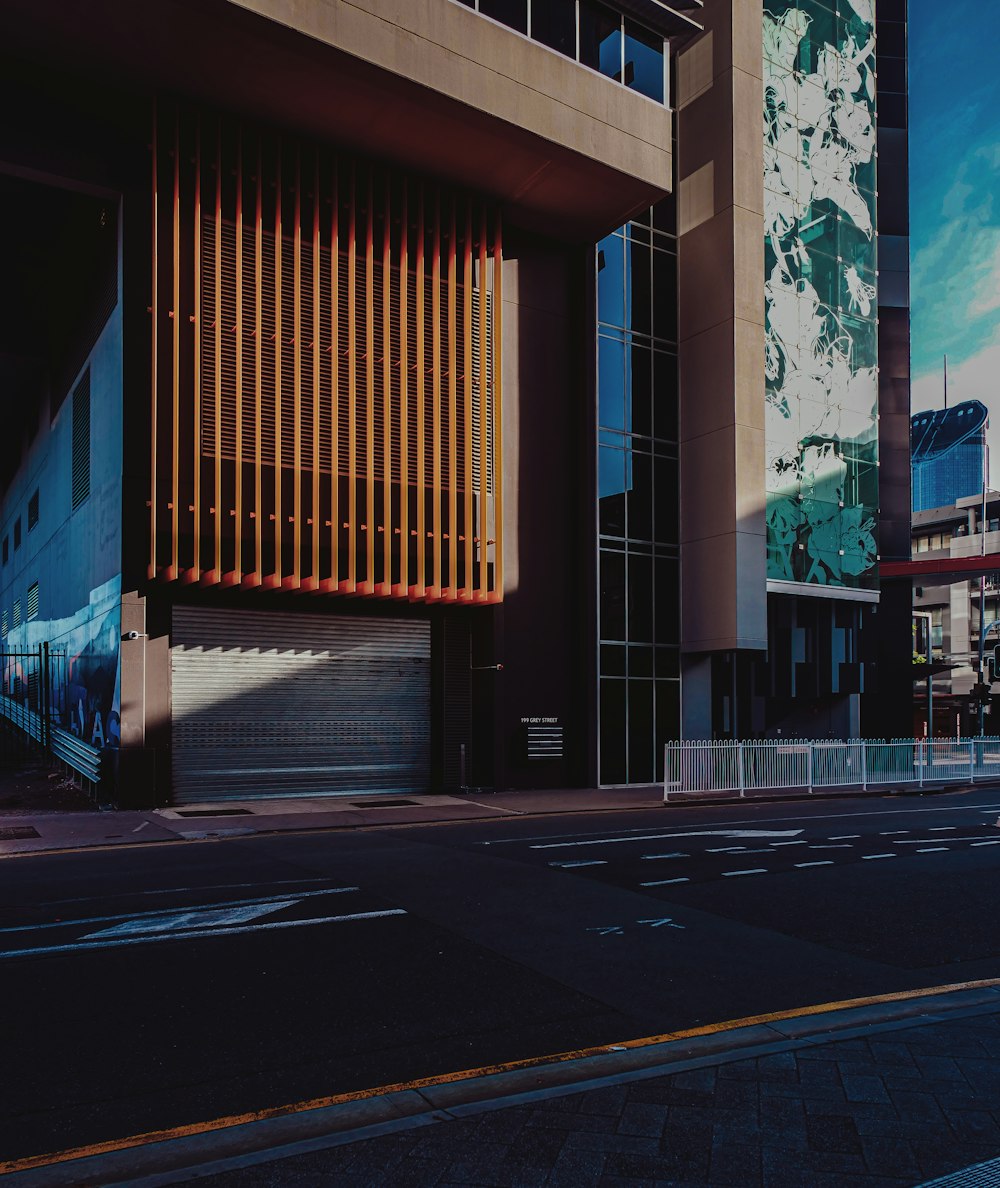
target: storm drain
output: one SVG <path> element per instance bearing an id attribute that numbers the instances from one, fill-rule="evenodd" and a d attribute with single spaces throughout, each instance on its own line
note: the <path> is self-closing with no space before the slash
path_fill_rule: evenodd
<path id="1" fill-rule="evenodd" d="M 194 809 L 182 810 L 175 810 L 177 816 L 184 817 L 218 817 L 248 815 L 253 815 L 252 811 L 244 808 L 224 808 L 222 809 L 214 809 L 198 810 Z"/>
<path id="2" fill-rule="evenodd" d="M 401 807 L 415 805 L 419 804 L 420 802 L 408 799 L 383 799 L 379 798 L 378 800 L 369 800 L 361 802 L 351 802 L 351 807 L 363 808 L 370 807 Z"/>
<path id="3" fill-rule="evenodd" d="M 12 827 L 0 828 L 0 840 L 11 840 L 33 838 L 37 838 L 41 836 L 35 828 L 28 826 L 22 827 Z"/>

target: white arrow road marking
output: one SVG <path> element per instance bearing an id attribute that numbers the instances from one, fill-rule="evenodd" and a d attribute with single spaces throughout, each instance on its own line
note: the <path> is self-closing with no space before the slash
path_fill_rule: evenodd
<path id="1" fill-rule="evenodd" d="M 214 910 L 222 908 L 239 907 L 261 904 L 271 904 L 280 900 L 292 900 L 296 902 L 310 897 L 357 892 L 361 888 L 356 887 L 335 887 L 319 890 L 290 893 L 283 895 L 236 900 L 184 909 L 173 908 L 167 909 L 157 909 L 145 912 L 121 913 L 112 915 L 65 920 L 0 928 L 0 934 L 12 933 L 57 928 L 61 929 L 75 926 L 144 918 L 155 918 L 175 914 L 180 910 Z"/>
<path id="2" fill-rule="evenodd" d="M 588 927 L 586 931 L 596 931 L 600 936 L 614 935 L 619 936 L 624 934 L 622 926 L 616 925 L 612 926 L 602 926 Z"/>
<path id="3" fill-rule="evenodd" d="M 188 930 L 226 927 L 230 925 L 242 924 L 294 905 L 294 898 L 270 903 L 233 908 L 189 910 L 155 918 L 132 919 L 86 935 L 80 939 L 87 940 L 151 933 L 160 933 L 175 930 Z"/>
<path id="4" fill-rule="evenodd" d="M 793 837 L 802 833 L 804 829 L 796 829 L 776 831 L 762 830 L 722 829 L 664 833 L 634 837 L 604 838 L 578 841 L 536 844 L 529 847 L 534 850 L 613 844 L 629 842 L 696 837 L 757 838 L 774 837 Z"/>
<path id="5" fill-rule="evenodd" d="M 0 960 L 5 959 L 81 951 L 91 952 L 100 949 L 208 937 L 217 939 L 243 933 L 390 917 L 408 915 L 404 909 L 395 908 L 385 910 L 300 920 L 278 921 L 224 928 L 199 929 L 188 931 L 175 931 L 138 936 L 119 937 L 96 941 L 85 941 L 61 945 L 0 951 Z"/>
<path id="6" fill-rule="evenodd" d="M 654 928 L 665 926 L 669 926 L 678 929 L 683 929 L 687 927 L 673 922 L 671 918 L 653 918 L 651 919 L 643 919 L 637 920 L 637 924 L 647 924 Z"/>

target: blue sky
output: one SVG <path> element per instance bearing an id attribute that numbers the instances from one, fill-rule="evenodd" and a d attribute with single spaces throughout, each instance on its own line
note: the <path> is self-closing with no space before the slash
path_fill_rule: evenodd
<path id="1" fill-rule="evenodd" d="M 992 470 L 994 483 L 1000 473 L 1000 74 L 995 51 L 1000 41 L 1000 1 L 953 0 L 943 8 L 939 0 L 909 0 L 909 85 L 910 107 L 912 411 L 942 405 L 942 356 L 948 355 L 949 403 L 977 397 L 991 408 Z"/>

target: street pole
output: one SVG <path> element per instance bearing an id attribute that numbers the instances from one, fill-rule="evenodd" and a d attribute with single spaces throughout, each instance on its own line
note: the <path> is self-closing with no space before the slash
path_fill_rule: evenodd
<path id="1" fill-rule="evenodd" d="M 988 417 L 983 429 L 984 439 L 981 524 L 981 556 L 986 556 L 987 515 L 988 511 L 987 498 L 989 458 L 988 445 L 985 439 L 988 428 Z M 980 575 L 980 592 L 979 603 L 980 619 L 977 684 L 984 683 L 984 658 L 987 629 L 985 618 L 985 593 L 986 585 L 985 572 Z M 978 733 L 981 738 L 984 734 L 984 723 L 985 703 L 980 699 L 978 711 Z"/>

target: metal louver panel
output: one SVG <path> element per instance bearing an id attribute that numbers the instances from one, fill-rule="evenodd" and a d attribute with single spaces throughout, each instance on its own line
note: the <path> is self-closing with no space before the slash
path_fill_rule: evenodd
<path id="1" fill-rule="evenodd" d="M 72 411 L 72 471 L 71 482 L 73 511 L 77 508 L 89 497 L 90 491 L 91 466 L 90 449 L 90 407 L 91 403 L 90 382 L 90 371 L 89 366 L 81 378 L 73 394 Z"/>
<path id="2" fill-rule="evenodd" d="M 176 803 L 288 796 L 321 796 L 424 792 L 428 789 L 430 766 L 430 624 L 422 621 L 175 607 L 173 613 L 172 681 L 173 785 Z"/>

